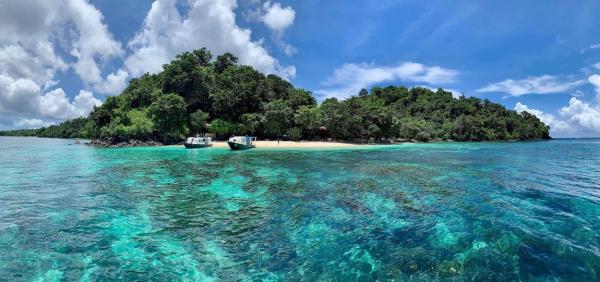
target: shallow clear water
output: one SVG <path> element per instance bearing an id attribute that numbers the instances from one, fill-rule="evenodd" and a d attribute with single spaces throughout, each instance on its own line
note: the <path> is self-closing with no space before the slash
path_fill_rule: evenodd
<path id="1" fill-rule="evenodd" d="M 376 149 L 310 150 L 255 150 L 239 152 L 217 149 L 185 150 L 177 147 L 105 149 L 73 144 L 74 140 L 0 137 L 0 280 L 163 280 L 269 280 L 278 281 L 301 280 L 358 281 L 381 280 L 547 280 L 592 281 L 600 279 L 600 140 L 559 140 L 544 142 L 408 144 Z"/>

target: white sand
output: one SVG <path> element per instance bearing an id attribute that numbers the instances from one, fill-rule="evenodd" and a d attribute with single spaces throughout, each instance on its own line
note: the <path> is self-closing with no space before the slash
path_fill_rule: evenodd
<path id="1" fill-rule="evenodd" d="M 364 144 L 365 145 L 360 144 L 346 143 L 332 142 L 310 141 L 302 141 L 298 142 L 290 141 L 256 141 L 256 148 L 342 148 L 346 147 L 367 146 L 371 146 Z M 227 143 L 223 141 L 213 141 L 213 147 L 219 148 L 220 147 L 228 147 Z"/>

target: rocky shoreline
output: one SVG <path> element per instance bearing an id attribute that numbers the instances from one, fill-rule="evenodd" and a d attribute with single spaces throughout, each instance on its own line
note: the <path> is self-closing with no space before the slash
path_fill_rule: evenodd
<path id="1" fill-rule="evenodd" d="M 160 142 L 150 140 L 148 141 L 130 140 L 126 142 L 114 142 L 109 140 L 93 139 L 90 142 L 86 143 L 88 145 L 102 147 L 118 148 L 123 147 L 154 147 L 166 145 Z"/>

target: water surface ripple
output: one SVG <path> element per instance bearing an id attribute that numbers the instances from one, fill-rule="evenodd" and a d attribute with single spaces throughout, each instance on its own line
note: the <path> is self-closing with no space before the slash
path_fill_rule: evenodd
<path id="1" fill-rule="evenodd" d="M 230 281 L 247 280 L 296 281 L 483 280 L 506 281 L 523 280 L 600 281 L 600 140 L 558 140 L 542 142 L 408 144 L 382 148 L 330 150 L 260 150 L 233 152 L 222 149 L 187 150 L 176 147 L 105 149 L 73 144 L 73 140 L 3 137 L 0 144 L 0 281 L 146 280 L 163 281 Z"/>

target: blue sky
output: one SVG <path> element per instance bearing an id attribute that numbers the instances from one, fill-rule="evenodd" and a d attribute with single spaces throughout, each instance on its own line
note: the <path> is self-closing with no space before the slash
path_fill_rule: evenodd
<path id="1" fill-rule="evenodd" d="M 108 96 L 118 94 L 129 79 L 147 71 L 160 71 L 160 66 L 182 51 L 206 46 L 216 54 L 229 51 L 239 56 L 241 61 L 264 72 L 280 74 L 298 86 L 312 91 L 320 99 L 327 97 L 344 98 L 357 93 L 360 88 L 389 84 L 449 89 L 456 93 L 490 99 L 512 109 L 531 111 L 552 127 L 552 135 L 558 137 L 581 137 L 600 136 L 600 18 L 600 1 L 338 1 L 186 0 L 127 1 L 107 0 L 62 0 L 54 2 L 9 0 L 0 7 L 0 129 L 43 126 L 85 114 Z"/>

